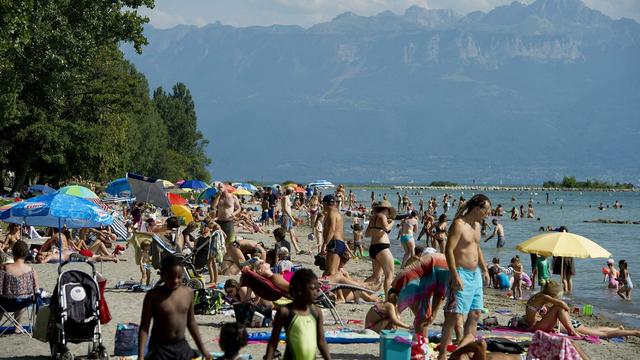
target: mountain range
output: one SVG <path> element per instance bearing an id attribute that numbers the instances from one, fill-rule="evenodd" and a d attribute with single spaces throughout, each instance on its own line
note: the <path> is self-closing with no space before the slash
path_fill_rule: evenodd
<path id="1" fill-rule="evenodd" d="M 275 25 L 238 28 L 217 23 L 202 27 L 182 26 L 161 30 L 148 26 L 145 33 L 150 42 L 141 56 L 123 46 L 126 55 L 147 77 L 152 87 L 184 82 L 193 93 L 201 131 L 211 141 L 208 150 L 213 161 L 211 168 L 214 178 L 254 180 L 309 180 L 322 177 L 335 181 L 366 182 L 424 182 L 448 180 L 464 183 L 537 183 L 561 179 L 564 175 L 640 184 L 640 163 L 636 160 L 640 147 L 640 24 L 629 19 L 614 20 L 576 0 L 538 0 L 528 5 L 516 2 L 485 13 L 477 11 L 463 16 L 453 11 L 409 7 L 402 15 L 386 11 L 368 18 L 349 12 L 308 28 Z"/>

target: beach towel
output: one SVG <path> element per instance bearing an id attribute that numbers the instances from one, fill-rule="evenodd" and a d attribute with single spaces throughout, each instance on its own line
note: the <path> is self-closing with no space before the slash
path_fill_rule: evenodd
<path id="1" fill-rule="evenodd" d="M 536 331 L 533 337 L 532 342 L 528 349 L 527 358 L 529 360 L 582 360 L 582 357 L 580 356 L 568 337 L 554 335 L 540 331 Z"/>
<path id="2" fill-rule="evenodd" d="M 431 301 L 432 297 L 439 296 L 444 298 L 449 277 L 449 271 L 445 256 L 442 254 L 430 254 L 421 257 L 421 260 L 410 265 L 401 273 L 398 276 L 394 282 L 393 287 L 398 295 L 397 311 L 401 312 L 410 307 L 415 312 L 416 316 L 414 323 L 418 325 L 431 316 Z"/>

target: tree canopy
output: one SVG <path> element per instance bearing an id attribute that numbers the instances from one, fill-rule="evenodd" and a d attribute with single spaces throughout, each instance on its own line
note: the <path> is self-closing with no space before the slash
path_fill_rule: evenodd
<path id="1" fill-rule="evenodd" d="M 147 80 L 123 56 L 118 47 L 119 43 L 130 42 L 139 53 L 147 42 L 143 34 L 143 25 L 149 20 L 136 12 L 141 6 L 153 7 L 153 0 L 89 1 L 65 0 L 56 1 L 34 0 L 16 1 L 0 0 L 0 152 L 0 170 L 15 171 L 14 191 L 20 189 L 28 178 L 37 176 L 55 183 L 76 176 L 101 181 L 106 181 L 130 171 L 166 178 L 191 177 L 210 179 L 206 167 L 211 161 L 203 154 L 207 142 L 197 130 L 195 107 L 189 91 L 184 84 L 176 84 L 169 96 L 159 89 L 163 96 L 150 98 Z"/>

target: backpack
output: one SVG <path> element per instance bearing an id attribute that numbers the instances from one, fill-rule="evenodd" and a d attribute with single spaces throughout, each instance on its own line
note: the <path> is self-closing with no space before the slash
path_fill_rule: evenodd
<path id="1" fill-rule="evenodd" d="M 197 315 L 213 315 L 217 313 L 220 309 L 222 305 L 223 299 L 222 293 L 213 289 L 208 288 L 204 289 L 200 289 L 194 290 L 194 313 Z"/>

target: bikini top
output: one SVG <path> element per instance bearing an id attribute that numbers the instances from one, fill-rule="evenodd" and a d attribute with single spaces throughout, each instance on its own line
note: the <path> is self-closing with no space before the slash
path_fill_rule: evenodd
<path id="1" fill-rule="evenodd" d="M 392 231 L 390 230 L 386 230 L 388 229 L 377 226 L 374 225 L 369 227 L 372 229 L 375 229 L 383 231 L 388 234 Z"/>

